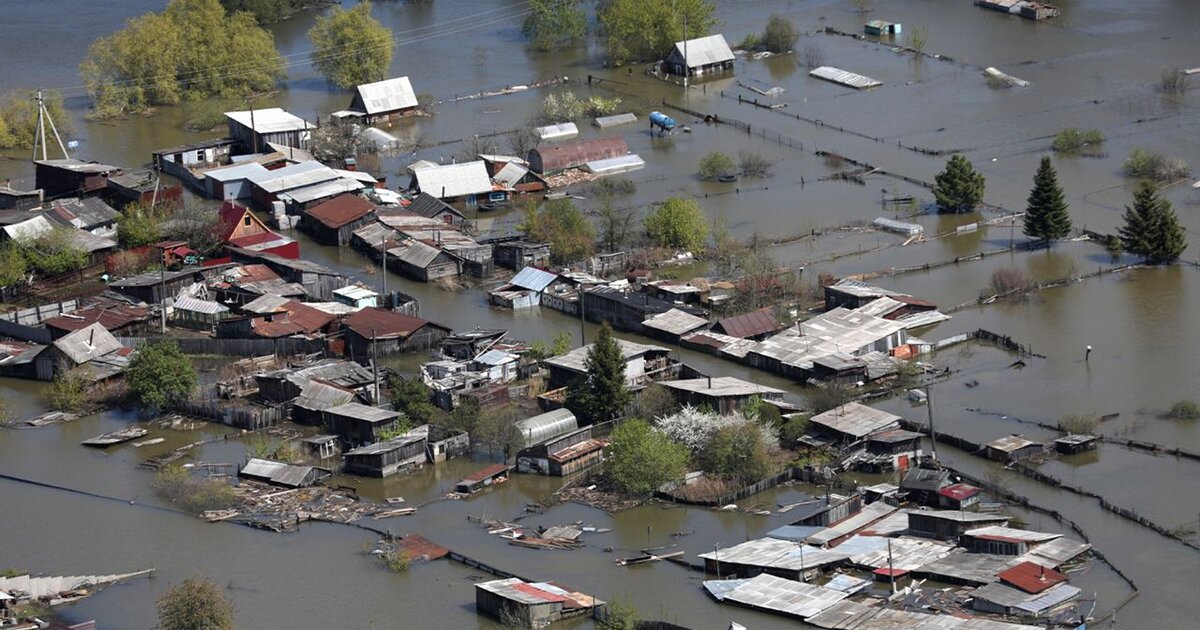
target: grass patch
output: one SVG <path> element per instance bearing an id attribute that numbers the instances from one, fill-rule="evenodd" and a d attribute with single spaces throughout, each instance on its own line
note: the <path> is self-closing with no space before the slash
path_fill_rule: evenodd
<path id="1" fill-rule="evenodd" d="M 1181 400 L 1174 403 L 1170 408 L 1165 415 L 1166 418 L 1180 420 L 1193 420 L 1200 419 L 1200 405 L 1193 401 L 1189 400 Z"/>
<path id="2" fill-rule="evenodd" d="M 1103 133 L 1096 129 L 1068 128 L 1061 130 L 1055 137 L 1051 148 L 1056 152 L 1071 155 L 1082 155 L 1095 156 L 1101 153 L 1100 149 L 1105 139 Z"/>
<path id="3" fill-rule="evenodd" d="M 158 494 L 190 512 L 198 513 L 210 510 L 229 509 L 238 503 L 238 497 L 236 490 L 228 484 L 220 481 L 198 479 L 192 476 L 188 470 L 178 465 L 172 465 L 164 468 L 156 474 L 153 485 Z"/>

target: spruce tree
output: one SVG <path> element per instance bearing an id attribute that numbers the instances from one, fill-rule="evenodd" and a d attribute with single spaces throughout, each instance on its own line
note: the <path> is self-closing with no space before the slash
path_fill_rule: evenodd
<path id="1" fill-rule="evenodd" d="M 935 177 L 936 186 L 933 190 L 937 204 L 942 210 L 956 213 L 973 211 L 982 201 L 985 188 L 985 179 L 983 175 L 975 171 L 971 163 L 960 155 L 953 155 L 947 163 L 945 170 Z"/>
<path id="2" fill-rule="evenodd" d="M 587 423 L 608 421 L 618 417 L 631 400 L 632 395 L 627 386 L 625 372 L 626 363 L 619 344 L 613 335 L 610 325 L 604 322 L 584 362 L 586 375 L 568 389 L 567 406 Z"/>
<path id="3" fill-rule="evenodd" d="M 1176 261 L 1187 247 L 1186 236 L 1169 201 L 1160 197 L 1154 184 L 1144 180 L 1135 191 L 1133 205 L 1127 206 L 1123 215 L 1124 225 L 1117 230 L 1123 248 L 1126 252 L 1141 257 L 1149 264 L 1166 264 Z"/>
<path id="4" fill-rule="evenodd" d="M 1071 228 L 1071 222 L 1063 191 L 1057 181 L 1057 175 L 1048 156 L 1043 158 L 1034 179 L 1034 187 L 1029 196 L 1023 232 L 1026 236 L 1041 241 L 1058 240 L 1067 237 Z"/>

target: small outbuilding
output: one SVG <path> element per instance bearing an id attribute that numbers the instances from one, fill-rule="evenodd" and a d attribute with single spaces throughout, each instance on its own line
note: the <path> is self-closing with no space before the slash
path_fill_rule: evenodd
<path id="1" fill-rule="evenodd" d="M 362 121 L 368 125 L 394 120 L 416 113 L 418 109 L 418 101 L 408 76 L 404 76 L 357 86 L 350 109 L 356 113 L 361 112 Z"/>
<path id="2" fill-rule="evenodd" d="M 774 314 L 772 309 L 768 307 L 747 313 L 718 320 L 713 327 L 714 332 L 737 338 L 759 340 L 783 330 L 785 327 Z"/>
<path id="3" fill-rule="evenodd" d="M 1028 439 L 1019 435 L 1011 435 L 996 439 L 984 445 L 988 458 L 997 461 L 1015 461 L 1028 458 L 1043 452 L 1046 447 L 1042 444 Z"/>
<path id="4" fill-rule="evenodd" d="M 419 435 L 406 435 L 370 444 L 348 451 L 344 455 L 345 473 L 373 477 L 387 477 L 409 469 L 421 466 L 426 460 L 426 437 Z"/>
<path id="5" fill-rule="evenodd" d="M 371 444 L 377 442 L 383 433 L 396 428 L 401 413 L 395 411 L 364 405 L 354 401 L 324 410 L 324 415 L 329 432 L 337 435 L 345 444 L 352 445 Z"/>
<path id="6" fill-rule="evenodd" d="M 299 488 L 314 485 L 320 480 L 330 476 L 330 471 L 318 467 L 287 464 L 287 463 L 256 458 L 251 458 L 239 472 L 240 477 L 289 488 Z"/>
<path id="7" fill-rule="evenodd" d="M 494 618 L 517 623 L 520 627 L 543 628 L 563 619 L 591 614 L 604 606 L 604 602 L 549 582 L 531 583 L 514 577 L 475 584 L 477 612 Z"/>
<path id="8" fill-rule="evenodd" d="M 244 149 L 254 153 L 264 152 L 268 150 L 268 142 L 301 149 L 307 149 L 312 130 L 317 126 L 280 108 L 265 108 L 242 111 L 226 112 L 229 136 L 238 142 Z"/>
<path id="9" fill-rule="evenodd" d="M 448 224 L 459 225 L 463 224 L 466 220 L 465 216 L 458 210 L 434 196 L 423 191 L 417 195 L 405 209 L 419 216 L 438 220 Z"/>
<path id="10" fill-rule="evenodd" d="M 346 349 L 352 358 L 369 358 L 374 352 L 381 356 L 428 349 L 434 347 L 451 332 L 449 328 L 423 319 L 380 308 L 365 308 L 344 320 Z"/>
<path id="11" fill-rule="evenodd" d="M 376 205 L 357 194 L 345 193 L 307 209 L 302 215 L 299 226 L 302 231 L 310 235 L 320 243 L 341 247 L 348 244 L 354 231 L 375 221 L 377 214 Z"/>
<path id="12" fill-rule="evenodd" d="M 624 156 L 629 153 L 628 145 L 621 137 L 610 137 L 608 138 L 595 138 L 554 145 L 541 146 L 529 151 L 528 156 L 529 168 L 538 174 L 554 174 L 570 168 L 578 168 L 594 161 Z"/>
<path id="13" fill-rule="evenodd" d="M 723 415 L 738 413 L 752 399 L 782 402 L 784 391 L 732 377 L 709 377 L 700 378 L 666 381 L 659 383 L 672 393 L 680 404 L 696 407 L 707 407 Z"/>
<path id="14" fill-rule="evenodd" d="M 697 76 L 732 69 L 735 57 L 723 35 L 718 34 L 677 42 L 663 63 L 663 67 L 670 73 L 678 75 Z"/>

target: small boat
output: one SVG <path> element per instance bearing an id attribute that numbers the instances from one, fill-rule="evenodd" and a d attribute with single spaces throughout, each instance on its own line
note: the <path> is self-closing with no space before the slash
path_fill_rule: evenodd
<path id="1" fill-rule="evenodd" d="M 150 430 L 140 427 L 132 427 L 103 434 L 83 441 L 83 445 L 103 448 L 142 437 L 148 434 Z"/>
<path id="2" fill-rule="evenodd" d="M 226 509 L 224 510 L 208 510 L 200 513 L 199 517 L 208 522 L 217 522 L 227 520 L 238 515 L 238 510 Z"/>
<path id="3" fill-rule="evenodd" d="M 132 443 L 132 446 L 136 448 L 158 444 L 164 442 L 165 438 L 158 437 L 160 438 L 153 438 Z"/>
<path id="4" fill-rule="evenodd" d="M 620 566 L 630 566 L 655 562 L 684 555 L 685 551 L 680 551 L 671 553 L 659 555 L 651 554 L 645 554 L 623 558 L 616 559 L 615 563 Z"/>
<path id="5" fill-rule="evenodd" d="M 723 183 L 729 183 L 736 182 L 739 176 L 732 174 L 726 174 L 718 177 L 717 180 Z"/>

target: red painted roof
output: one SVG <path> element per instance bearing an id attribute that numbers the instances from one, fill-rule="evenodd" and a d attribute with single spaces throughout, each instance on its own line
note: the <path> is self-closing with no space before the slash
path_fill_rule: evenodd
<path id="1" fill-rule="evenodd" d="M 965 483 L 957 483 L 941 488 L 938 492 L 940 495 L 960 501 L 980 493 L 980 489 Z"/>
<path id="2" fill-rule="evenodd" d="M 345 319 L 345 326 L 364 338 L 370 339 L 374 333 L 375 338 L 406 337 L 428 324 L 446 328 L 423 319 L 380 308 L 371 307 L 365 308 Z"/>
<path id="3" fill-rule="evenodd" d="M 277 315 L 254 318 L 253 322 L 254 334 L 261 337 L 270 338 L 276 338 L 299 334 L 311 334 L 318 331 L 327 325 L 334 319 L 333 315 L 311 307 L 295 300 L 291 300 L 281 305 L 287 315 Z"/>
<path id="4" fill-rule="evenodd" d="M 313 332 L 322 328 L 330 323 L 335 317 L 331 314 L 312 307 L 296 300 L 292 300 L 282 305 L 289 315 L 289 320 L 300 325 L 307 332 Z"/>
<path id="5" fill-rule="evenodd" d="M 1000 580 L 1028 593 L 1035 594 L 1042 592 L 1057 584 L 1067 581 L 1068 576 L 1052 569 L 1046 568 L 1031 562 L 1022 562 L 998 574 Z"/>
<path id="6" fill-rule="evenodd" d="M 581 166 L 587 162 L 627 155 L 630 149 L 621 137 L 610 137 L 608 138 L 596 138 L 553 145 L 544 145 L 530 151 L 530 163 L 536 167 L 540 161 L 541 171 L 554 171 Z"/>
<path id="7" fill-rule="evenodd" d="M 407 551 L 410 557 L 422 559 L 426 561 L 431 561 L 448 555 L 449 549 L 440 546 L 417 534 L 410 534 L 397 541 L 400 547 Z"/>
<path id="8" fill-rule="evenodd" d="M 526 583 L 521 582 L 510 585 L 512 589 L 531 596 L 550 602 L 559 602 L 564 603 L 572 601 L 567 597 L 546 591 Z"/>
<path id="9" fill-rule="evenodd" d="M 252 282 L 265 281 L 278 279 L 281 277 L 265 264 L 246 264 L 241 267 L 243 274 L 239 279 L 240 282 Z M 238 239 L 239 241 L 244 239 Z"/>
<path id="10" fill-rule="evenodd" d="M 307 210 L 306 214 L 319 221 L 324 225 L 330 228 L 337 229 L 365 216 L 375 210 L 374 204 L 359 196 L 349 193 L 345 193 Z"/>
<path id="11" fill-rule="evenodd" d="M 293 242 L 294 239 L 269 231 L 226 240 L 227 242 L 235 247 L 246 248 L 265 243 L 277 241 L 281 244 Z"/>
<path id="12" fill-rule="evenodd" d="M 234 202 L 230 201 L 226 201 L 221 206 L 218 214 L 219 218 L 218 223 L 219 231 L 222 241 L 227 241 L 234 231 L 245 214 L 249 209 Z"/>
<path id="13" fill-rule="evenodd" d="M 768 307 L 759 310 L 744 314 L 719 320 L 716 324 L 724 334 L 735 337 L 748 338 L 780 331 L 783 327 Z"/>
<path id="14" fill-rule="evenodd" d="M 876 569 L 872 572 L 876 575 L 895 578 L 897 577 L 901 577 L 909 573 L 909 570 L 905 569 L 890 569 L 885 567 Z"/>

